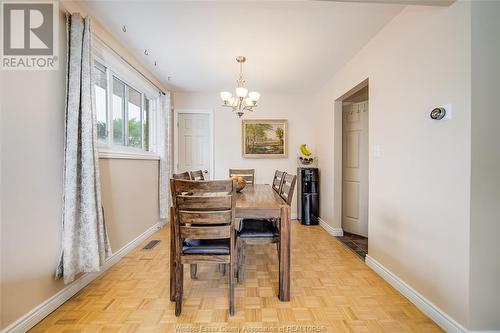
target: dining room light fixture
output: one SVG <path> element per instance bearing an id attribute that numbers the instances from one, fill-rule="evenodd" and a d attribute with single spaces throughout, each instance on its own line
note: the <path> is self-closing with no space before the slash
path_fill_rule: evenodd
<path id="1" fill-rule="evenodd" d="M 257 102 L 260 97 L 260 93 L 256 92 L 249 92 L 245 85 L 246 81 L 243 77 L 242 67 L 244 62 L 246 61 L 246 57 L 242 56 L 238 56 L 236 59 L 240 66 L 240 70 L 239 77 L 237 81 L 237 87 L 235 91 L 235 97 L 232 93 L 225 91 L 221 92 L 220 96 L 223 102 L 222 107 L 231 107 L 233 111 L 241 118 L 244 114 L 244 113 L 248 111 L 252 112 L 254 107 L 257 107 Z"/>

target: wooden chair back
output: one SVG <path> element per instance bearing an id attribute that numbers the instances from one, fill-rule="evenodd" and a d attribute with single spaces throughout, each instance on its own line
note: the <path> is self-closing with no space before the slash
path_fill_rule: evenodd
<path id="1" fill-rule="evenodd" d="M 205 180 L 204 175 L 202 170 L 197 170 L 195 171 L 191 171 L 190 174 L 191 180 Z"/>
<path id="2" fill-rule="evenodd" d="M 283 179 L 286 173 L 282 171 L 276 170 L 275 173 L 273 180 L 272 187 L 278 194 L 280 190 L 282 185 Z"/>
<path id="3" fill-rule="evenodd" d="M 229 280 L 230 288 L 230 315 L 234 315 L 234 290 L 235 242 L 234 225 L 236 201 L 236 180 L 201 181 L 193 180 L 170 179 L 173 206 L 171 212 L 173 243 L 174 253 L 173 257 L 175 264 L 175 274 L 171 276 L 171 287 L 174 283 L 175 296 L 176 306 L 175 315 L 180 316 L 182 305 L 183 283 L 183 265 L 205 263 L 229 264 L 230 268 Z M 184 254 L 182 250 L 185 239 L 198 240 L 206 240 L 229 239 L 229 254 Z"/>
<path id="4" fill-rule="evenodd" d="M 183 180 L 177 180 L 171 179 L 171 187 L 173 204 L 175 211 L 174 221 L 175 225 L 175 234 L 178 244 L 182 244 L 184 239 L 220 239 L 231 238 L 231 230 L 235 216 L 236 192 L 236 186 L 235 181 L 231 180 L 205 181 Z"/>
<path id="5" fill-rule="evenodd" d="M 191 180 L 189 172 L 186 171 L 186 172 L 175 174 L 172 175 L 173 179 L 180 180 Z"/>
<path id="6" fill-rule="evenodd" d="M 293 197 L 294 190 L 296 182 L 296 176 L 294 175 L 289 174 L 285 174 L 283 178 L 282 184 L 280 189 L 279 194 L 287 203 L 287 204 L 291 205 Z"/>
<path id="7" fill-rule="evenodd" d="M 255 169 L 235 169 L 231 168 L 230 170 L 229 168 L 229 177 L 238 176 L 243 177 L 248 184 L 254 184 Z"/>

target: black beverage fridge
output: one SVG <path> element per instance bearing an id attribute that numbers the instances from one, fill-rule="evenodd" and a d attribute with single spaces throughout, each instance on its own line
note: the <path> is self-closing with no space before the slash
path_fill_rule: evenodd
<path id="1" fill-rule="evenodd" d="M 298 206 L 297 204 L 298 210 L 297 215 L 300 222 L 305 225 L 315 225 L 319 224 L 319 172 L 318 168 L 297 168 L 298 181 L 297 186 L 298 190 L 297 194 Z"/>

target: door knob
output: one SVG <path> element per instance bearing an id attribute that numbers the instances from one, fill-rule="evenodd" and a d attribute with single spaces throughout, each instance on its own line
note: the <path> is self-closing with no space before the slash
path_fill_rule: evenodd
<path id="1" fill-rule="evenodd" d="M 208 170 L 204 170 L 203 173 L 207 174 L 208 172 Z"/>

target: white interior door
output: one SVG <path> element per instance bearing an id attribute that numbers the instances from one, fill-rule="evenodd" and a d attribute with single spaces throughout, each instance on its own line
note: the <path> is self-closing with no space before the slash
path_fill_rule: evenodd
<path id="1" fill-rule="evenodd" d="M 178 128 L 177 143 L 178 151 L 177 172 L 191 171 L 198 170 L 203 170 L 205 179 L 211 179 L 212 174 L 210 159 L 212 147 L 211 146 L 211 126 L 210 115 L 206 113 L 178 113 Z"/>
<path id="2" fill-rule="evenodd" d="M 343 179 L 342 197 L 343 201 L 342 208 L 342 226 L 345 231 L 366 237 L 368 237 L 368 101 L 344 105 L 343 110 Z"/>

